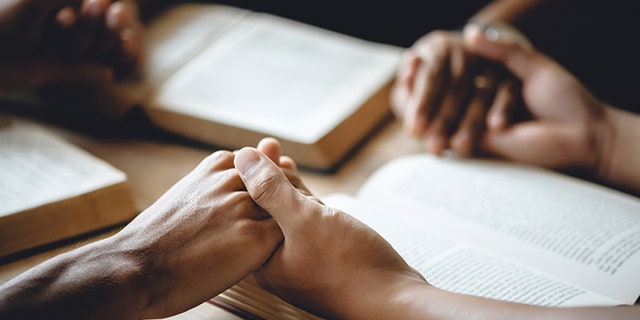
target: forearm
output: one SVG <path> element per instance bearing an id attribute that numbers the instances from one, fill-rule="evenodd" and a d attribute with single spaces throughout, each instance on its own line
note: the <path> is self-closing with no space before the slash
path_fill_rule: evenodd
<path id="1" fill-rule="evenodd" d="M 145 288 L 149 288 L 144 277 L 143 267 L 136 257 L 118 249 L 117 242 L 107 239 L 61 255 L 24 273 L 0 287 L 0 319 L 79 319 L 83 318 L 102 319 L 128 319 L 141 318 L 150 302 Z"/>
<path id="2" fill-rule="evenodd" d="M 436 289 L 436 290 L 425 290 L 425 299 L 430 303 L 426 319 L 474 319 L 478 320 L 491 319 L 516 319 L 527 320 L 546 319 L 566 320 L 613 319 L 637 319 L 640 314 L 640 309 L 631 306 L 603 307 L 559 308 L 542 307 L 483 298 L 474 296 L 459 294 Z"/>
<path id="3" fill-rule="evenodd" d="M 607 120 L 610 124 L 605 133 L 602 134 L 603 140 L 600 144 L 599 152 L 601 153 L 600 158 L 602 159 L 598 173 L 601 178 L 613 184 L 640 195 L 640 116 L 623 110 L 611 108 L 606 108 Z"/>
<path id="4" fill-rule="evenodd" d="M 640 308 L 633 306 L 601 307 L 557 308 L 541 307 L 478 297 L 450 292 L 433 287 L 426 283 L 417 281 L 407 285 L 390 299 L 369 307 L 370 319 L 382 319 L 397 318 L 423 320 L 427 319 L 434 320 L 444 319 L 449 320 L 480 320 L 489 319 L 493 320 L 508 319 L 535 320 L 540 319 L 575 320 L 604 319 L 637 319 L 640 315 Z"/>

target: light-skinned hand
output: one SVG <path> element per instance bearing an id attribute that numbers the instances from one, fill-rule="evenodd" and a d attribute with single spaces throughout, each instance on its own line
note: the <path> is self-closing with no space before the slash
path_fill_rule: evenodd
<path id="1" fill-rule="evenodd" d="M 218 151 L 208 157 L 115 235 L 69 251 L 43 263 L 2 285 L 0 292 L 0 319 L 126 319 L 159 318 L 174 315 L 207 301 L 261 267 L 284 239 L 277 223 L 252 200 L 234 166 L 234 152 Z M 290 158 L 282 156 L 280 144 L 275 139 L 263 139 L 257 147 L 274 160 L 265 159 L 276 167 L 275 160 L 282 164 L 282 170 L 294 172 L 296 166 Z"/>
<path id="2" fill-rule="evenodd" d="M 253 148 L 244 148 L 237 152 L 234 163 L 252 199 L 275 219 L 285 239 L 270 259 L 255 275 L 260 284 L 284 299 L 315 314 L 330 318 L 367 318 L 372 305 L 389 303 L 388 298 L 397 296 L 401 287 L 405 290 L 408 283 L 429 286 L 420 274 L 407 264 L 385 239 L 363 223 L 341 211 L 324 205 L 315 198 L 295 188 L 279 167 L 263 153 Z"/>

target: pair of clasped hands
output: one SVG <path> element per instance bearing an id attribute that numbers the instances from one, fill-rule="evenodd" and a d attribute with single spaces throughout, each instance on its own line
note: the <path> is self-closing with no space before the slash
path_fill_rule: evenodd
<path id="1" fill-rule="evenodd" d="M 507 25 L 486 25 L 470 22 L 465 33 L 450 31 L 435 31 L 427 34 L 406 51 L 399 68 L 391 102 L 395 113 L 402 121 L 407 132 L 422 139 L 427 152 L 440 154 L 446 149 L 452 149 L 459 156 L 469 156 L 475 152 L 496 154 L 511 160 L 560 169 L 578 167 L 597 172 L 604 160 L 597 158 L 603 153 L 592 149 L 604 147 L 606 108 L 589 93 L 578 80 L 549 58 L 537 52 L 522 34 Z M 470 43 L 468 39 L 479 39 L 475 34 L 483 30 L 486 37 Z M 490 41 L 498 41 L 501 45 L 488 46 Z"/>
<path id="2" fill-rule="evenodd" d="M 577 173 L 583 177 L 636 194 L 640 191 L 640 167 L 637 160 L 640 155 L 640 149 L 635 141 L 640 134 L 637 115 L 604 103 L 592 95 L 578 79 L 555 61 L 535 49 L 521 33 L 506 24 L 486 24 L 469 22 L 463 32 L 435 31 L 427 34 L 406 51 L 398 71 L 392 94 L 391 104 L 396 115 L 401 120 L 406 131 L 422 140 L 427 151 L 439 155 L 446 149 L 452 149 L 459 157 L 488 154 L 517 162 Z"/>
<path id="3" fill-rule="evenodd" d="M 143 27 L 139 17 L 137 3 L 131 0 L 7 0 L 0 9 L 0 40 L 2 44 L 0 55 L 0 88 L 11 89 L 35 89 L 52 84 L 69 83 L 103 84 L 112 82 L 116 75 L 127 73 L 139 66 L 143 57 L 142 39 Z"/>

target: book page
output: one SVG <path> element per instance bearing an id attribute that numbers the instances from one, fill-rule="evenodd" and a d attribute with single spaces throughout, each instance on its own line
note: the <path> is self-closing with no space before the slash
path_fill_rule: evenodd
<path id="1" fill-rule="evenodd" d="M 82 194 L 127 180 L 125 174 L 100 159 L 73 145 L 40 126 L 18 119 L 2 117 L 0 127 L 0 184 L 0 216 L 9 215 L 30 208 Z"/>
<path id="2" fill-rule="evenodd" d="M 180 67 L 198 54 L 219 36 L 250 11 L 243 9 L 221 5 L 188 3 L 174 6 L 153 20 L 145 31 L 145 51 L 147 55 L 145 69 L 147 81 L 151 81 L 157 87 Z"/>
<path id="3" fill-rule="evenodd" d="M 460 239 L 517 262 L 631 305 L 640 293 L 640 277 L 636 277 L 640 266 L 640 201 L 635 197 L 591 183 L 550 171 L 506 162 L 474 159 L 438 158 L 427 155 L 418 155 L 397 160 L 377 172 L 363 187 L 359 195 L 364 202 L 382 199 L 394 205 L 401 203 L 409 207 L 413 219 L 440 219 L 440 227 Z"/>
<path id="4" fill-rule="evenodd" d="M 249 129 L 290 140 L 311 144 L 317 141 L 364 103 L 371 95 L 393 78 L 400 54 L 400 48 L 372 43 L 271 15 L 254 13 L 242 20 L 171 77 L 161 89 L 152 105 L 156 108 L 160 108 L 237 127 Z"/>
<path id="5" fill-rule="evenodd" d="M 407 210 L 412 210 L 402 206 L 391 208 L 389 206 L 365 202 L 342 194 L 334 194 L 322 200 L 327 204 L 339 208 L 367 224 L 385 238 L 411 266 L 421 272 L 430 283 L 436 287 L 449 291 L 515 302 L 546 306 L 615 305 L 621 303 L 562 280 L 492 254 L 458 239 L 443 231 L 439 222 L 432 219 L 419 219 L 417 222 Z"/>
<path id="6" fill-rule="evenodd" d="M 216 4 L 187 3 L 173 6 L 153 19 L 145 30 L 144 45 L 145 58 L 140 72 L 121 80 L 110 88 L 110 92 L 117 97 L 123 97 L 129 102 L 135 104 L 147 104 L 147 99 L 173 74 L 181 67 L 208 46 L 212 41 L 246 14 L 248 10 Z"/>

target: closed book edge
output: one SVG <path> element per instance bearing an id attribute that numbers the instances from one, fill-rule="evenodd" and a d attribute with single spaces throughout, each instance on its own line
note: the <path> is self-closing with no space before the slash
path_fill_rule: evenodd
<path id="1" fill-rule="evenodd" d="M 0 217 L 0 256 L 8 255 L 24 250 L 51 243 L 119 224 L 131 220 L 138 212 L 128 182 L 125 181 L 73 197 L 45 204 Z"/>
<path id="2" fill-rule="evenodd" d="M 132 219 L 138 212 L 126 174 L 97 157 L 67 141 L 45 126 L 19 118 L 0 115 L 0 174 L 3 178 L 0 183 L 0 256 L 4 256 L 119 224 Z"/>

